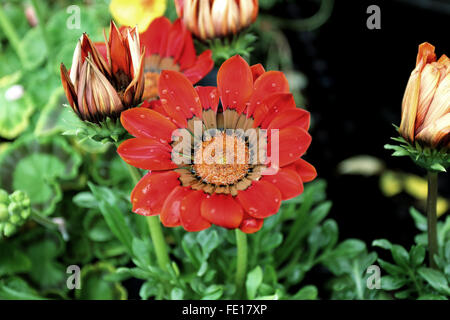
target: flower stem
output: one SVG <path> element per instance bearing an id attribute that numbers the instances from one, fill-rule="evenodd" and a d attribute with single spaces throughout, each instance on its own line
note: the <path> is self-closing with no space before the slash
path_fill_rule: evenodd
<path id="1" fill-rule="evenodd" d="M 247 263 L 247 255 L 248 251 L 247 240 L 247 235 L 243 232 L 236 228 L 235 233 L 236 237 L 237 253 L 237 268 L 235 276 L 236 285 L 238 293 L 242 292 L 246 275 Z"/>
<path id="2" fill-rule="evenodd" d="M 152 240 L 155 250 L 157 261 L 160 268 L 165 271 L 167 270 L 167 266 L 170 262 L 166 244 L 162 230 L 159 220 L 157 216 L 147 216 L 146 218 Z M 134 184 L 138 183 L 141 177 L 139 171 L 134 167 L 128 164 L 127 165 L 128 169 L 131 177 L 132 177 Z"/>
<path id="3" fill-rule="evenodd" d="M 428 173 L 428 185 L 427 208 L 428 241 L 429 255 L 429 263 L 430 267 L 436 269 L 437 267 L 433 257 L 437 254 L 438 249 L 437 238 L 437 216 L 436 212 L 437 200 L 437 191 L 438 173 L 430 171 Z"/>

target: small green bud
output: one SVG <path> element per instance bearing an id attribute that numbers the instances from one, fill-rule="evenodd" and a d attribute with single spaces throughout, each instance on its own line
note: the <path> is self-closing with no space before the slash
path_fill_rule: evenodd
<path id="1" fill-rule="evenodd" d="M 22 199 L 21 205 L 24 207 L 29 207 L 30 205 L 30 200 L 28 197 L 26 198 L 23 200 Z"/>
<path id="2" fill-rule="evenodd" d="M 6 222 L 4 225 L 4 235 L 8 237 L 14 234 L 17 229 L 16 226 L 10 223 Z"/>
<path id="3" fill-rule="evenodd" d="M 8 197 L 9 198 L 8 194 L 5 190 L 1 189 L 0 190 L 0 203 L 6 203 L 7 205 L 8 201 Z"/>
<path id="4" fill-rule="evenodd" d="M 20 215 L 12 215 L 11 217 L 10 215 L 9 222 L 15 225 L 18 225 L 21 221 L 22 220 Z"/>
<path id="5" fill-rule="evenodd" d="M 11 216 L 18 215 L 20 215 L 21 211 L 21 205 L 15 202 L 11 202 L 8 207 L 9 212 Z"/>
<path id="6" fill-rule="evenodd" d="M 20 203 L 24 200 L 28 198 L 25 192 L 24 192 L 20 190 L 15 190 L 9 197 L 10 201 Z"/>
<path id="7" fill-rule="evenodd" d="M 23 209 L 21 213 L 21 217 L 24 219 L 26 219 L 30 216 L 31 212 L 31 210 L 28 206 L 28 208 Z"/>
<path id="8" fill-rule="evenodd" d="M 8 207 L 3 203 L 0 203 L 0 222 L 3 222 L 8 220 L 9 215 L 8 211 Z"/>

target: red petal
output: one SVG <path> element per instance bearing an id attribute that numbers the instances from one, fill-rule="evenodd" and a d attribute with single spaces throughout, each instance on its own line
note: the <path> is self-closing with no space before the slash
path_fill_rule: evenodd
<path id="1" fill-rule="evenodd" d="M 184 198 L 192 192 L 192 189 L 185 187 L 178 186 L 174 189 L 171 192 L 167 197 L 161 210 L 160 219 L 163 225 L 167 227 L 175 227 L 180 225 L 180 217 L 181 203 Z"/>
<path id="2" fill-rule="evenodd" d="M 263 74 L 257 78 L 254 84 L 254 92 L 251 98 L 247 113 L 248 117 L 252 116 L 258 106 L 259 105 L 264 102 L 265 98 L 269 96 L 274 93 L 289 93 L 289 85 L 287 80 L 283 73 L 279 71 L 268 71 Z"/>
<path id="3" fill-rule="evenodd" d="M 117 151 L 120 156 L 126 163 L 139 168 L 147 170 L 167 170 L 177 168 L 177 165 L 171 161 L 171 147 L 154 139 L 133 138 L 125 141 L 118 147 Z"/>
<path id="4" fill-rule="evenodd" d="M 177 19 L 171 27 L 167 36 L 167 41 L 166 48 L 165 52 L 160 56 L 165 57 L 170 57 L 174 59 L 174 62 L 177 62 L 180 57 L 184 47 L 185 34 L 186 30 L 183 23 L 182 23 L 181 19 Z"/>
<path id="5" fill-rule="evenodd" d="M 244 213 L 240 204 L 234 200 L 231 196 L 220 194 L 214 194 L 202 201 L 201 208 L 201 215 L 207 220 L 216 225 L 221 226 L 225 228 L 233 229 L 239 227 L 243 218 Z"/>
<path id="6" fill-rule="evenodd" d="M 212 54 L 211 50 L 207 50 L 200 54 L 194 64 L 181 70 L 186 77 L 194 84 L 206 76 L 212 69 L 214 65 L 212 58 Z"/>
<path id="7" fill-rule="evenodd" d="M 152 138 L 158 140 L 162 143 L 167 143 L 171 141 L 173 131 L 178 128 L 169 120 L 167 118 L 156 111 L 145 108 L 132 108 L 121 113 L 121 122 L 124 128 L 131 134 L 136 137 L 143 138 Z"/>
<path id="8" fill-rule="evenodd" d="M 277 213 L 280 207 L 282 198 L 279 190 L 272 184 L 266 181 L 260 180 L 258 181 L 253 181 L 252 185 L 243 191 L 239 191 L 237 197 L 238 200 L 247 213 L 254 218 L 261 219 L 268 217 Z"/>
<path id="9" fill-rule="evenodd" d="M 190 119 L 195 115 L 201 119 L 202 109 L 199 96 L 189 80 L 181 73 L 174 71 L 164 70 L 159 78 L 158 85 L 160 100 L 168 115 L 176 121 L 180 126 L 185 127 L 187 123 L 186 119 Z"/>
<path id="10" fill-rule="evenodd" d="M 154 19 L 146 30 L 140 35 L 140 39 L 141 45 L 145 46 L 145 55 L 148 56 L 155 54 L 161 55 L 161 47 L 166 38 L 171 26 L 171 23 L 165 16 Z"/>
<path id="11" fill-rule="evenodd" d="M 165 200 L 168 194 L 176 187 L 180 185 L 180 181 L 178 180 L 179 174 L 173 171 L 165 171 L 161 172 L 148 172 L 135 186 L 131 194 L 132 211 L 138 214 L 147 216 L 160 214 Z"/>
<path id="12" fill-rule="evenodd" d="M 254 81 L 264 73 L 265 73 L 265 70 L 263 66 L 259 63 L 251 66 L 251 70 L 253 78 L 253 82 Z"/>
<path id="13" fill-rule="evenodd" d="M 309 146 L 311 142 L 311 137 L 308 132 L 303 129 L 299 127 L 289 127 L 279 130 L 279 137 L 278 146 L 279 162 L 278 167 L 282 167 L 287 165 L 297 160 L 305 153 Z M 268 135 L 267 153 L 270 159 L 272 152 L 272 131 Z M 274 145 L 275 151 L 277 147 Z"/>
<path id="14" fill-rule="evenodd" d="M 253 115 L 254 121 L 253 127 L 257 127 L 260 126 L 267 129 L 268 124 L 279 114 L 283 111 L 296 108 L 295 101 L 291 93 L 275 93 L 267 96 L 258 106 L 255 110 Z"/>
<path id="15" fill-rule="evenodd" d="M 310 120 L 310 113 L 303 109 L 297 108 L 295 109 L 291 109 L 283 111 L 273 118 L 268 127 L 268 130 L 277 128 L 279 129 L 291 126 L 299 126 L 305 130 L 309 130 Z"/>
<path id="16" fill-rule="evenodd" d="M 201 216 L 201 202 L 205 199 L 207 195 L 202 191 L 193 191 L 183 199 L 181 203 L 181 209 L 180 213 L 181 224 L 185 230 L 191 232 L 195 232 L 203 230 L 208 228 L 212 225 L 208 221 Z"/>
<path id="17" fill-rule="evenodd" d="M 127 49 L 122 41 L 122 36 L 120 32 L 117 28 L 115 24 L 111 20 L 110 27 L 109 50 L 111 61 L 110 60 L 112 71 L 114 75 L 118 74 L 118 71 L 121 70 L 127 75 L 131 74 L 129 69 L 130 63 L 129 58 L 129 53 Z"/>
<path id="18" fill-rule="evenodd" d="M 282 196 L 282 200 L 285 200 L 293 198 L 299 195 L 303 192 L 303 184 L 299 174 L 294 169 L 288 168 L 280 168 L 277 173 L 278 174 L 272 175 L 267 175 L 263 176 L 261 180 L 267 181 L 271 183 L 280 190 Z"/>
<path id="19" fill-rule="evenodd" d="M 198 86 L 195 88 L 197 92 L 201 102 L 201 104 L 204 110 L 213 109 L 214 112 L 218 112 L 217 111 L 219 100 L 219 96 L 217 88 L 209 86 L 207 87 L 202 86 Z"/>
<path id="20" fill-rule="evenodd" d="M 299 159 L 293 163 L 295 166 L 296 171 L 297 171 L 301 178 L 303 182 L 308 182 L 314 180 L 317 176 L 316 168 L 306 161 L 302 159 Z"/>
<path id="21" fill-rule="evenodd" d="M 146 100 L 142 103 L 141 108 L 147 108 L 155 111 L 163 115 L 168 118 L 169 118 L 165 110 L 162 105 L 160 100 L 158 99 L 159 100 L 154 100 L 148 101 Z"/>
<path id="22" fill-rule="evenodd" d="M 177 62 L 180 67 L 180 70 L 183 70 L 193 65 L 196 61 L 196 53 L 191 33 L 190 32 L 186 30 L 184 38 L 184 45 L 183 50 L 180 57 Z"/>
<path id="23" fill-rule="evenodd" d="M 240 113 L 244 110 L 253 92 L 253 78 L 251 70 L 246 61 L 238 55 L 236 55 L 225 61 L 220 68 L 217 75 L 217 83 L 224 111 L 228 108 L 235 109 Z"/>
<path id="24" fill-rule="evenodd" d="M 249 234 L 254 233 L 258 231 L 262 228 L 264 221 L 264 219 L 256 219 L 250 216 L 246 216 L 242 221 L 242 222 L 239 228 L 245 233 Z"/>
<path id="25" fill-rule="evenodd" d="M 106 62 L 107 60 L 107 48 L 105 43 L 103 42 L 95 42 L 94 44 L 99 53 L 100 53 L 105 60 Z"/>

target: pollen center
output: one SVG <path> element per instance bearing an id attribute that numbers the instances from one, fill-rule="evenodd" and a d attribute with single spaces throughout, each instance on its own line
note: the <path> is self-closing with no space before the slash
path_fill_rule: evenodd
<path id="1" fill-rule="evenodd" d="M 194 153 L 194 163 L 193 168 L 197 176 L 202 180 L 207 183 L 218 185 L 231 185 L 239 181 L 247 175 L 249 168 L 249 150 L 244 140 L 232 134 L 220 133 L 201 143 L 201 145 L 197 146 Z"/>

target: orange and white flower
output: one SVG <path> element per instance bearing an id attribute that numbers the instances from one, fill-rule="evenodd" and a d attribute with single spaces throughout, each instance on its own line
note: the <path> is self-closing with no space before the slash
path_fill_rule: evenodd
<path id="1" fill-rule="evenodd" d="M 116 119 L 123 110 L 140 105 L 144 90 L 144 77 L 143 68 L 144 52 L 141 48 L 137 28 L 123 28 L 119 31 L 115 24 L 111 21 L 109 40 L 104 44 L 94 44 L 85 33 L 76 46 L 70 71 L 61 63 L 61 79 L 69 104 L 80 119 L 98 124 L 108 118 Z"/>
<path id="2" fill-rule="evenodd" d="M 434 147 L 449 147 L 450 143 L 450 60 L 446 55 L 442 55 L 439 60 L 436 61 L 435 47 L 428 43 L 424 43 L 419 46 L 419 50 L 417 58 L 416 67 L 412 72 L 405 91 L 402 106 L 402 118 L 400 128 L 400 134 L 410 142 L 418 141 L 425 146 Z"/>
<path id="3" fill-rule="evenodd" d="M 258 0 L 175 0 L 176 9 L 179 17 L 182 18 L 189 30 L 195 35 L 203 40 L 213 38 L 226 36 L 237 33 L 241 30 L 247 27 L 256 20 L 258 13 Z"/>

